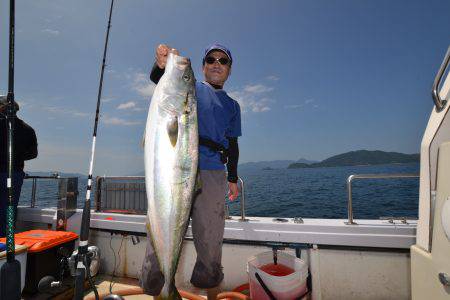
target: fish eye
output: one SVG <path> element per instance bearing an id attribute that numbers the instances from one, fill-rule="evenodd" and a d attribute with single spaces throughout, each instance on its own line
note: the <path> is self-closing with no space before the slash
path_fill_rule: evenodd
<path id="1" fill-rule="evenodd" d="M 190 76 L 188 74 L 184 74 L 183 76 L 183 80 L 187 82 L 188 81 L 190 80 Z"/>

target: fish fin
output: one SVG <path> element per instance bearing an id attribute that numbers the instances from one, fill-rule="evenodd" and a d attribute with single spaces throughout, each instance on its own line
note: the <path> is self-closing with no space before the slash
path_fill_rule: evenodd
<path id="1" fill-rule="evenodd" d="M 145 143 L 146 129 L 144 129 L 143 137 L 142 138 L 141 143 L 141 147 L 144 148 L 145 147 Z"/>
<path id="2" fill-rule="evenodd" d="M 169 136 L 170 141 L 173 147 L 176 145 L 178 137 L 178 118 L 176 117 L 174 117 L 168 122 L 167 127 L 167 132 Z"/>

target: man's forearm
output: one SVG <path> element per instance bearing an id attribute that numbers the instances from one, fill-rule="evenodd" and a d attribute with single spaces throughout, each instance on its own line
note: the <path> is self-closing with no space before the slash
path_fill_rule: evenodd
<path id="1" fill-rule="evenodd" d="M 162 76 L 163 76 L 165 69 L 163 69 L 159 68 L 157 64 L 155 62 L 150 73 L 150 80 L 156 84 L 157 84 Z"/>
<path id="2" fill-rule="evenodd" d="M 238 137 L 227 137 L 228 141 L 229 141 L 228 154 L 227 170 L 228 172 L 228 181 L 231 182 L 236 183 L 238 179 L 237 169 L 239 157 Z"/>

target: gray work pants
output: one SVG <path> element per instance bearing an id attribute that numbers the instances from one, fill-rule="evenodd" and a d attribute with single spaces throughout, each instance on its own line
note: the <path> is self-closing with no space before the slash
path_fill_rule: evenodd
<path id="1" fill-rule="evenodd" d="M 192 223 L 192 230 L 195 248 L 197 253 L 197 257 L 191 279 L 191 283 L 195 286 L 201 288 L 210 288 L 218 286 L 223 279 L 223 275 L 221 262 L 222 254 L 222 246 L 225 220 L 224 213 L 225 196 L 228 189 L 225 170 L 200 170 L 200 176 L 202 187 L 201 191 L 194 200 L 191 213 Z M 145 293 L 158 296 L 164 284 L 164 276 L 160 270 L 157 258 L 149 238 L 147 238 L 147 247 L 142 269 L 140 281 Z"/>

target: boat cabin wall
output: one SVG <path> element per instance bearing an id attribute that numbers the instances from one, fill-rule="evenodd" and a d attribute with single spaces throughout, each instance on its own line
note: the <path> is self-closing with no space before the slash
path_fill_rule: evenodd
<path id="1" fill-rule="evenodd" d="M 431 251 L 432 241 L 432 235 L 431 237 L 434 210 L 433 206 L 436 187 L 437 161 L 439 147 L 442 143 L 450 141 L 450 115 L 449 111 L 450 103 L 450 75 L 448 72 L 439 91 L 441 99 L 447 100 L 447 104 L 442 111 L 437 111 L 434 105 L 421 143 L 420 174 L 419 207 L 419 218 L 417 230 L 417 246 L 427 251 Z M 427 98 L 423 101 L 429 101 Z"/>
<path id="2" fill-rule="evenodd" d="M 383 251 L 379 249 L 360 249 L 324 247 L 319 246 L 308 249 L 301 250 L 301 257 L 309 264 L 312 284 L 312 299 L 352 299 L 356 300 L 373 299 L 411 299 L 410 270 L 410 257 L 408 249 Z M 91 230 L 91 243 L 99 247 L 101 252 L 100 273 L 109 275 L 114 274 L 120 277 L 139 278 L 147 241 L 145 236 L 140 236 L 140 242 L 136 244 L 132 242 L 132 235 L 113 234 L 105 231 Z M 221 285 L 221 289 L 230 291 L 243 284 L 248 282 L 247 263 L 252 256 L 271 250 L 270 247 L 257 245 L 241 245 L 225 243 L 223 247 L 222 265 L 225 277 Z M 196 253 L 192 240 L 186 240 L 184 245 L 180 260 L 176 277 L 176 284 L 178 288 L 200 294 L 204 291 L 194 287 L 190 282 L 191 274 L 195 264 Z M 291 249 L 284 249 L 289 254 L 295 256 L 295 251 Z"/>

